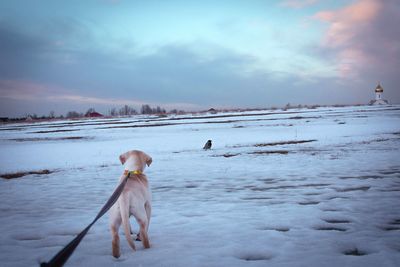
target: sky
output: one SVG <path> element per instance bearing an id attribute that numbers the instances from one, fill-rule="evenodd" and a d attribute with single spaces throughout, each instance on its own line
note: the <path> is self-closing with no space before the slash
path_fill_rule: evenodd
<path id="1" fill-rule="evenodd" d="M 279 107 L 288 104 L 364 104 L 374 98 L 374 89 L 379 81 L 384 89 L 383 97 L 391 103 L 400 103 L 400 11 L 400 0 L 274 0 L 188 1 L 68 0 L 1 0 L 0 5 L 0 117 L 18 117 L 30 114 L 47 115 L 52 111 L 57 115 L 64 115 L 69 111 L 84 112 L 92 107 L 105 115 L 111 109 L 128 105 L 140 110 L 141 105 L 160 106 L 165 109 L 202 110 L 212 108 L 254 108 Z"/>

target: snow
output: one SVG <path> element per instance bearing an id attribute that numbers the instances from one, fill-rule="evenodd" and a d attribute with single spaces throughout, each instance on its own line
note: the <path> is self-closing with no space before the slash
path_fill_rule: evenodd
<path id="1" fill-rule="evenodd" d="M 121 258 L 117 260 L 111 256 L 111 239 L 107 215 L 96 222 L 65 266 L 371 266 L 400 266 L 400 152 L 400 106 L 359 106 L 353 107 L 241 112 L 201 115 L 184 115 L 162 118 L 140 116 L 128 118 L 76 121 L 10 124 L 0 126 L 0 174 L 47 169 L 55 172 L 45 175 L 30 175 L 13 179 L 0 179 L 0 266 L 33 266 L 52 257 L 92 220 L 113 191 L 123 170 L 118 160 L 119 155 L 131 149 L 141 149 L 153 157 L 153 165 L 146 169 L 153 193 L 153 215 L 150 223 L 149 236 L 152 247 L 145 251 L 139 242 L 135 253 L 130 249 L 121 230 Z M 213 148 L 207 152 L 201 149 L 208 138 L 213 140 Z M 289 141 L 310 141 L 302 143 L 275 144 Z M 131 219 L 134 230 L 138 230 L 136 223 Z M 58 132 L 45 131 L 74 130 Z"/>

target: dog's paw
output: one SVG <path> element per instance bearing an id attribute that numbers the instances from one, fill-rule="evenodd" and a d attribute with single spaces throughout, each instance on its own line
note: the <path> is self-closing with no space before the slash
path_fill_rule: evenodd
<path id="1" fill-rule="evenodd" d="M 127 260 L 128 258 L 125 254 L 125 256 L 121 254 L 121 256 L 117 258 L 116 257 L 112 257 L 112 260 L 115 262 L 123 262 Z"/>
<path id="2" fill-rule="evenodd" d="M 118 251 L 118 253 L 114 253 L 113 251 L 113 256 L 115 259 L 119 259 L 121 255 Z"/>
<path id="3" fill-rule="evenodd" d="M 120 250 L 119 243 L 117 242 L 112 242 L 112 254 L 114 258 L 118 259 L 120 256 L 121 255 Z"/>

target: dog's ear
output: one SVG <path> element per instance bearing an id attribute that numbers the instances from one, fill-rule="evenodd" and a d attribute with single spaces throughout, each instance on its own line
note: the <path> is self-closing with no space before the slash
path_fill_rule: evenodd
<path id="1" fill-rule="evenodd" d="M 147 166 L 150 166 L 152 162 L 152 158 L 150 157 L 149 156 L 146 162 Z"/>
<path id="2" fill-rule="evenodd" d="M 128 152 L 125 153 L 120 155 L 119 158 L 120 161 L 122 165 L 126 162 L 128 156 Z"/>
<path id="3" fill-rule="evenodd" d="M 143 157 L 145 162 L 147 165 L 148 166 L 150 166 L 152 162 L 152 158 L 148 155 L 146 153 L 142 152 L 143 153 Z"/>

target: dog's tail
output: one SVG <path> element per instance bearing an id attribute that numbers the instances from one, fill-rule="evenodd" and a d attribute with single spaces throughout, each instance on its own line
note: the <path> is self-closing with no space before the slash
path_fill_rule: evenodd
<path id="1" fill-rule="evenodd" d="M 128 243 L 133 250 L 136 251 L 135 245 L 131 237 L 131 232 L 129 220 L 129 203 L 126 201 L 130 201 L 125 198 L 120 198 L 120 209 L 122 221 L 123 229 L 124 229 L 124 233 Z"/>

